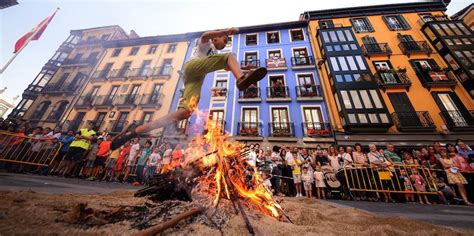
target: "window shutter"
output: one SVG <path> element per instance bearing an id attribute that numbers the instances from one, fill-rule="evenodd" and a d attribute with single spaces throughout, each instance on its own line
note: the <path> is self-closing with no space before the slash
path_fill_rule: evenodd
<path id="1" fill-rule="evenodd" d="M 419 79 L 423 82 L 425 82 L 426 81 L 421 68 L 419 68 L 417 62 L 416 64 L 414 60 L 409 60 L 409 61 L 416 73 Z"/>
<path id="2" fill-rule="evenodd" d="M 357 34 L 358 32 L 359 34 L 360 30 L 357 26 L 356 28 L 356 24 L 355 24 L 353 19 L 351 18 L 350 20 L 354 29 Z"/>
<path id="3" fill-rule="evenodd" d="M 394 30 L 389 23 L 389 21 L 387 17 L 388 16 L 382 16 L 383 19 L 385 23 L 389 29 L 389 30 L 393 31 Z"/>
<path id="4" fill-rule="evenodd" d="M 364 18 L 368 28 L 369 28 L 369 32 L 374 32 L 375 31 L 368 18 L 366 17 Z"/>
<path id="5" fill-rule="evenodd" d="M 397 15 L 397 17 L 405 30 L 407 30 L 411 29 L 411 28 L 409 24 L 403 16 L 404 15 Z"/>

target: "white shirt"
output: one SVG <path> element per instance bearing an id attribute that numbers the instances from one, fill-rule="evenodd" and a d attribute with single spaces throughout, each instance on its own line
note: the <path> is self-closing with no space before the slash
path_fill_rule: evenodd
<path id="1" fill-rule="evenodd" d="M 140 144 L 138 143 L 134 144 L 133 144 L 130 151 L 129 156 L 129 160 L 132 161 L 134 160 L 137 155 L 138 152 L 140 148 Z"/>
<path id="2" fill-rule="evenodd" d="M 340 164 L 339 163 L 338 156 L 332 156 L 328 155 L 328 158 L 330 161 L 331 168 L 332 166 L 334 170 L 337 170 L 341 168 Z"/>
<path id="3" fill-rule="evenodd" d="M 171 149 L 167 149 L 164 153 L 163 155 L 163 159 L 162 163 L 165 164 L 170 164 L 171 160 L 171 155 L 173 150 Z"/>
<path id="4" fill-rule="evenodd" d="M 190 59 L 205 57 L 210 56 L 216 54 L 218 52 L 214 45 L 212 44 L 212 40 L 210 39 L 206 42 L 201 42 L 201 37 L 197 42 L 197 46 L 196 46 L 194 51 L 193 54 Z"/>
<path id="5" fill-rule="evenodd" d="M 159 153 L 152 153 L 149 157 L 150 163 L 149 161 L 149 166 L 156 166 L 158 162 L 161 158 L 161 157 Z"/>
<path id="6" fill-rule="evenodd" d="M 255 151 L 251 150 L 248 155 L 248 157 L 247 161 L 249 165 L 255 167 L 256 165 L 257 155 Z"/>

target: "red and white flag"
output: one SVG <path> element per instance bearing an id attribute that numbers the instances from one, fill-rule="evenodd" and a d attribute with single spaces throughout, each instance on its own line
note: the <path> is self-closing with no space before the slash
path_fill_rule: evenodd
<path id="1" fill-rule="evenodd" d="M 57 10 L 50 16 L 49 16 L 42 21 L 34 28 L 19 39 L 15 44 L 14 53 L 16 53 L 28 43 L 29 41 L 34 40 L 38 40 L 44 31 L 55 15 L 57 11 Z"/>

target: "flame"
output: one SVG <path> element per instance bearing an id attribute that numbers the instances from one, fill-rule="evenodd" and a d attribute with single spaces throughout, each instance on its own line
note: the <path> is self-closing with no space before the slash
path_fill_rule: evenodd
<path id="1" fill-rule="evenodd" d="M 246 146 L 238 142 L 234 142 L 228 141 L 228 134 L 225 134 L 221 123 L 212 120 L 208 120 L 208 113 L 197 110 L 197 99 L 193 97 L 188 104 L 197 117 L 197 120 L 206 120 L 205 131 L 205 135 L 196 135 L 186 150 L 186 154 L 185 166 L 189 163 L 194 162 L 198 162 L 201 168 L 211 168 L 213 172 L 215 184 L 208 183 L 209 186 L 215 187 L 215 196 L 212 202 L 213 206 L 217 206 L 222 196 L 231 200 L 231 190 L 248 205 L 276 218 L 280 217 L 280 210 L 282 210 L 279 204 L 274 201 L 271 193 L 263 186 L 261 177 L 255 169 L 251 169 L 248 165 L 245 158 L 241 157 L 241 152 Z M 246 179 L 247 173 L 246 174 L 247 167 L 250 172 L 254 172 L 253 176 L 251 180 Z"/>

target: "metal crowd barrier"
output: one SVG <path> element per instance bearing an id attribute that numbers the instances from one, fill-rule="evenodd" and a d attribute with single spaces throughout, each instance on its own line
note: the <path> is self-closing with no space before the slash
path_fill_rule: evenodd
<path id="1" fill-rule="evenodd" d="M 18 135 L 7 132 L 0 131 L 0 162 L 5 162 L 17 164 L 23 164 L 37 166 L 49 166 L 56 157 L 60 149 L 62 144 L 54 140 L 41 140 L 37 138 Z"/>
<path id="2" fill-rule="evenodd" d="M 348 165 L 344 166 L 345 181 L 348 187 L 349 191 L 360 192 L 412 193 L 423 194 L 437 194 L 438 191 L 431 175 L 430 169 L 424 166 L 418 165 L 397 164 L 389 167 L 384 167 L 373 165 Z M 416 168 L 425 185 L 425 191 L 417 191 L 417 188 L 413 184 L 410 178 Z"/>

